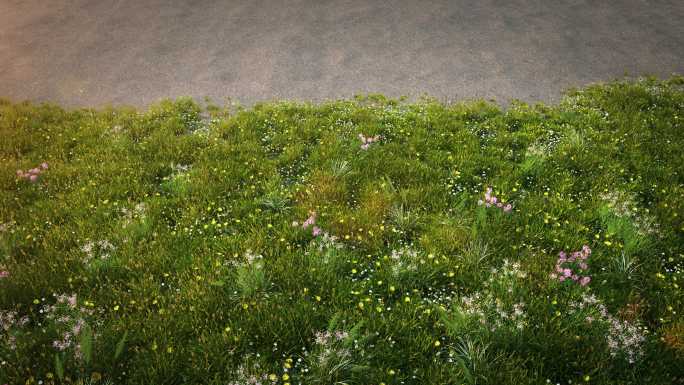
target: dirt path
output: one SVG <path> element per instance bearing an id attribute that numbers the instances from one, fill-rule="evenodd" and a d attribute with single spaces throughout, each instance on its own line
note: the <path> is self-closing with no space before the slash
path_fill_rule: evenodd
<path id="1" fill-rule="evenodd" d="M 163 97 L 187 95 L 199 98 L 208 96 L 221 104 L 229 96 L 246 104 L 276 98 L 292 98 L 303 100 L 349 97 L 355 93 L 380 92 L 391 96 L 416 95 L 425 92 L 444 100 L 479 97 L 492 98 L 505 103 L 513 97 L 527 101 L 556 101 L 564 88 L 629 75 L 684 73 L 684 1 L 593 0 L 557 1 L 542 0 L 376 1 L 357 0 L 335 1 L 312 0 L 284 1 L 74 0 L 0 0 L 0 95 L 14 99 L 50 100 L 72 106 L 112 104 L 147 105 Z"/>

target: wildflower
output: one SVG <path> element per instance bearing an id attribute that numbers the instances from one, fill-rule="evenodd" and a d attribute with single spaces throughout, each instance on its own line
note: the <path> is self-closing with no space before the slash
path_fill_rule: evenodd
<path id="1" fill-rule="evenodd" d="M 478 200 L 478 205 L 482 205 L 484 204 L 487 208 L 491 207 L 495 207 L 500 209 L 506 213 L 510 213 L 512 210 L 512 204 L 505 204 L 497 197 L 492 195 L 492 190 L 489 186 L 485 191 L 484 196 L 485 200 Z"/>
<path id="2" fill-rule="evenodd" d="M 310 212 L 310 214 L 308 218 L 302 223 L 302 228 L 306 229 L 308 227 L 311 225 L 315 224 L 316 217 L 316 213 L 314 212 Z"/>
<path id="3" fill-rule="evenodd" d="M 322 232 L 321 228 L 317 227 L 319 226 L 314 226 L 312 229 L 312 233 L 314 237 L 315 237 L 321 234 Z"/>
<path id="4" fill-rule="evenodd" d="M 16 170 L 16 175 L 20 178 L 26 179 L 34 183 L 38 181 L 38 176 L 44 171 L 48 168 L 48 163 L 44 162 L 38 167 L 32 168 L 26 171 L 20 170 Z"/>
<path id="5" fill-rule="evenodd" d="M 368 149 L 371 144 L 381 139 L 381 137 L 379 136 L 366 137 L 362 134 L 360 132 L 359 137 L 362 143 L 361 145 L 361 149 L 366 150 Z"/>
<path id="6" fill-rule="evenodd" d="M 348 332 L 344 331 L 337 331 L 335 332 L 335 336 L 338 340 L 342 340 L 348 337 Z"/>
<path id="7" fill-rule="evenodd" d="M 583 273 L 589 268 L 586 262 L 587 258 L 591 255 L 591 249 L 585 244 L 580 251 L 571 252 L 569 256 L 565 251 L 560 251 L 555 267 L 555 271 L 549 275 L 553 279 L 557 279 L 561 282 L 563 282 L 567 279 L 577 282 L 582 286 L 586 286 L 591 280 L 589 276 L 583 276 L 572 270 L 576 268 Z"/>
<path id="8" fill-rule="evenodd" d="M 0 271 L 0 278 L 5 278 L 9 277 L 10 274 L 9 271 L 5 270 L 1 270 L 3 271 Z"/>

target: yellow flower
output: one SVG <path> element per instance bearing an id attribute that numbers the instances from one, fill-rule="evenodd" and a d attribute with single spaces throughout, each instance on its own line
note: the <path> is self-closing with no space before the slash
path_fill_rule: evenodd
<path id="1" fill-rule="evenodd" d="M 277 381 L 277 377 L 278 378 L 276 374 L 269 374 L 269 380 L 272 381 Z"/>
<path id="2" fill-rule="evenodd" d="M 441 345 L 440 341 L 436 340 L 434 343 L 435 348 L 436 347 L 439 347 Z"/>
<path id="3" fill-rule="evenodd" d="M 290 377 L 289 376 L 286 372 L 284 375 L 283 373 L 282 379 L 285 381 L 289 380 Z"/>

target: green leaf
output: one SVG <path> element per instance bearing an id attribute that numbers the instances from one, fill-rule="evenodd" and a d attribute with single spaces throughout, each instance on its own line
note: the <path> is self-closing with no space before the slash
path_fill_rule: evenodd
<path id="1" fill-rule="evenodd" d="M 115 362 L 120 357 L 123 352 L 128 333 L 128 331 L 126 331 L 123 336 L 117 344 L 116 346 L 114 358 Z"/>
<path id="2" fill-rule="evenodd" d="M 60 380 L 63 380 L 64 376 L 64 369 L 63 364 L 60 358 L 59 353 L 56 353 L 55 356 L 55 364 L 54 362 L 55 367 L 55 371 L 57 375 Z"/>
<path id="3" fill-rule="evenodd" d="M 92 351 L 93 337 L 91 328 L 86 324 L 81 332 L 80 341 L 81 350 L 83 357 L 84 363 L 88 366 L 90 365 L 92 357 Z"/>

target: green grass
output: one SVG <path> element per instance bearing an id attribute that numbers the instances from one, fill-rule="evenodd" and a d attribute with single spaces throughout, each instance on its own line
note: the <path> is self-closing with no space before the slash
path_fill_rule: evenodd
<path id="1" fill-rule="evenodd" d="M 556 106 L 516 104 L 504 109 L 480 101 L 447 106 L 430 99 L 411 103 L 374 96 L 314 105 L 287 102 L 260 104 L 244 111 L 200 106 L 188 99 L 162 102 L 143 112 L 133 109 L 67 110 L 51 105 L 0 103 L 0 384 L 100 383 L 105 384 L 501 384 L 665 384 L 684 383 L 684 307 L 682 289 L 684 258 L 684 79 L 676 77 L 666 81 L 647 79 L 609 83 L 571 92 Z M 551 276 L 557 265 L 573 270 L 565 282 Z M 479 204 L 489 187 L 502 207 Z M 48 163 L 32 180 L 16 174 L 42 165 Z M 581 251 L 581 257 L 559 260 L 559 253 Z M 363 150 L 360 136 L 380 138 Z"/>

